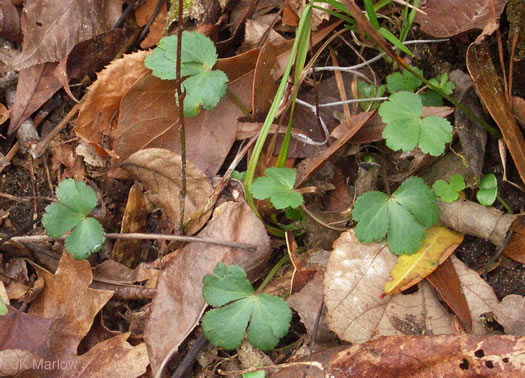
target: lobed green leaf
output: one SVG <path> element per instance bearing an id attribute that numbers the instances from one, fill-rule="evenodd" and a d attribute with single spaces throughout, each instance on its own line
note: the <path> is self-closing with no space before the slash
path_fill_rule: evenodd
<path id="1" fill-rule="evenodd" d="M 98 252 L 101 248 L 105 240 L 105 236 L 103 228 L 97 220 L 88 216 L 80 222 L 80 223 L 66 239 L 65 244 L 66 250 L 76 259 L 85 259 L 93 252 Z"/>

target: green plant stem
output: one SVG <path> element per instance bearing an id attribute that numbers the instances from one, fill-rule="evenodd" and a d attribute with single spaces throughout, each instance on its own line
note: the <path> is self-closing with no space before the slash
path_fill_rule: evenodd
<path id="1" fill-rule="evenodd" d="M 248 109 L 242 102 L 238 96 L 228 87 L 227 88 L 227 93 L 234 102 L 240 109 L 243 113 L 244 115 L 248 116 L 250 115 L 250 111 Z"/>
<path id="2" fill-rule="evenodd" d="M 496 195 L 497 200 L 500 202 L 500 203 L 505 209 L 508 214 L 513 214 L 512 210 L 508 204 L 498 195 Z"/>
<path id="3" fill-rule="evenodd" d="M 250 186 L 254 180 L 256 168 L 265 142 L 276 115 L 279 109 L 279 106 L 284 96 L 290 74 L 292 70 L 300 41 L 300 39 L 296 38 L 292 47 L 289 60 L 278 88 L 275 96 L 256 143 L 247 168 L 244 184 L 245 188 L 245 193 L 247 202 L 255 213 L 260 217 L 261 217 L 257 210 L 252 196 L 249 190 Z M 309 4 L 303 8 L 300 18 L 300 22 L 296 34 L 301 35 L 305 26 L 306 17 L 310 18 L 311 10 L 311 5 Z"/>
<path id="4" fill-rule="evenodd" d="M 280 268 L 285 263 L 289 260 L 289 258 L 288 254 L 285 254 L 275 265 L 272 269 L 268 274 L 257 290 L 256 293 L 260 293 L 267 285 L 272 279 Z"/>

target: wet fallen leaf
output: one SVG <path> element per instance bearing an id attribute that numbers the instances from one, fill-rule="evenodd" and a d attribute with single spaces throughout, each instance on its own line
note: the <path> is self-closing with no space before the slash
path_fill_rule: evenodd
<path id="1" fill-rule="evenodd" d="M 447 375 L 464 377 L 471 376 L 518 376 L 522 375 L 525 358 L 522 352 L 525 347 L 525 338 L 512 336 L 477 336 L 464 334 L 458 335 L 412 337 L 403 336 L 397 337 L 384 337 L 362 344 L 353 346 L 334 357 L 330 362 L 331 372 L 334 376 L 409 376 L 430 377 Z"/>
<path id="2" fill-rule="evenodd" d="M 476 29 L 483 29 L 489 21 L 495 17 L 499 17 L 504 10 L 507 0 L 478 0 L 466 1 L 444 0 L 429 0 L 419 8 L 426 13 L 416 12 L 415 22 L 419 23 L 423 32 L 434 37 L 443 38 L 450 37 L 469 30 Z"/>
<path id="3" fill-rule="evenodd" d="M 422 243 L 421 248 L 415 253 L 411 255 L 404 254 L 400 256 L 391 274 L 391 278 L 385 286 L 384 294 L 392 294 L 403 291 L 419 282 L 425 278 L 430 274 L 451 255 L 463 240 L 463 235 L 439 226 L 434 226 L 426 231 L 426 236 Z"/>
<path id="4" fill-rule="evenodd" d="M 257 277 L 265 266 L 270 255 L 269 239 L 264 226 L 245 202 L 228 202 L 215 209 L 213 218 L 198 236 L 219 240 L 236 241 L 258 245 L 257 251 L 251 251 L 200 243 L 190 243 L 182 249 L 163 271 L 159 279 L 156 292 L 152 302 L 151 311 L 145 330 L 145 339 L 150 357 L 152 370 L 155 375 L 164 362 L 177 351 L 179 346 L 199 322 L 200 318 L 206 307 L 202 294 L 202 279 L 207 274 L 211 274 L 217 263 L 221 261 L 228 265 L 233 264 L 240 265 L 248 273 L 248 277 L 252 280 Z"/>
<path id="5" fill-rule="evenodd" d="M 149 148 L 136 152 L 120 165 L 122 166 L 149 190 L 148 195 L 151 201 L 163 209 L 174 224 L 179 225 L 180 209 L 179 195 L 181 188 L 181 159 L 179 155 L 169 150 L 156 148 Z M 186 161 L 186 192 L 184 222 L 188 221 L 193 215 L 204 208 L 213 192 L 213 188 L 206 175 L 190 161 Z M 205 217 L 201 217 L 199 229 L 207 220 L 210 214 Z"/>

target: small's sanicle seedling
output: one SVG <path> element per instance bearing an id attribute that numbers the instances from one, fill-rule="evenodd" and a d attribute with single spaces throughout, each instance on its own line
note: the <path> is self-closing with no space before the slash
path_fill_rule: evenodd
<path id="1" fill-rule="evenodd" d="M 206 275 L 203 280 L 203 296 L 207 303 L 217 308 L 209 311 L 203 316 L 202 325 L 205 336 L 212 344 L 229 350 L 237 348 L 241 344 L 247 327 L 247 336 L 252 345 L 262 350 L 271 350 L 278 344 L 279 340 L 287 334 L 291 319 L 291 311 L 286 302 L 279 297 L 267 294 L 257 294 L 248 280 L 246 273 L 240 266 L 232 265 L 226 267 L 222 262 L 215 266 L 214 275 Z"/>
<path id="2" fill-rule="evenodd" d="M 491 206 L 494 202 L 497 196 L 498 187 L 497 184 L 497 180 L 495 175 L 491 173 L 486 175 L 481 178 L 480 182 L 480 186 L 476 196 L 479 203 L 485 206 Z"/>
<path id="3" fill-rule="evenodd" d="M 76 259 L 85 259 L 93 252 L 98 252 L 101 248 L 105 240 L 105 236 L 103 228 L 97 220 L 87 216 L 92 212 L 96 205 L 97 197 L 95 191 L 83 182 L 78 182 L 71 179 L 67 179 L 60 182 L 56 190 L 56 195 L 59 201 L 51 204 L 46 207 L 42 222 L 49 236 L 53 238 L 59 238 L 68 232 L 72 230 L 71 234 L 65 239 L 65 249 Z"/>
<path id="4" fill-rule="evenodd" d="M 389 249 L 397 255 L 415 253 L 420 247 L 422 241 L 425 237 L 425 228 L 430 227 L 438 222 L 440 214 L 435 195 L 422 179 L 414 176 L 406 180 L 390 197 L 386 194 L 378 191 L 366 192 L 356 200 L 352 214 L 353 219 L 358 223 L 355 229 L 355 235 L 363 243 L 382 240 L 388 233 L 388 241 Z"/>
<path id="5" fill-rule="evenodd" d="M 458 199 L 458 193 L 465 189 L 466 185 L 463 176 L 457 174 L 453 174 L 450 179 L 450 183 L 448 183 L 444 180 L 438 180 L 433 184 L 432 188 L 438 197 L 439 196 L 442 201 L 449 203 L 453 202 Z"/>
<path id="6" fill-rule="evenodd" d="M 201 106 L 208 111 L 215 108 L 219 101 L 226 94 L 228 78 L 222 70 L 212 70 L 217 61 L 217 54 L 216 49 L 211 39 L 197 32 L 184 31 L 182 35 L 181 58 L 181 76 L 185 78 L 181 85 L 186 92 L 184 100 L 184 116 L 193 117 L 199 114 Z M 153 75 L 164 80 L 176 80 L 177 50 L 177 36 L 168 36 L 162 38 L 150 56 L 146 58 L 144 63 L 146 67 L 152 70 Z"/>
<path id="7" fill-rule="evenodd" d="M 382 135 L 386 140 L 386 145 L 394 151 L 401 150 L 407 152 L 412 150 L 418 145 L 423 152 L 434 156 L 438 156 L 444 152 L 445 144 L 452 142 L 452 126 L 444 117 L 432 116 L 423 117 L 423 106 L 421 100 L 416 94 L 405 91 L 401 91 L 391 95 L 388 100 L 381 105 L 378 111 L 383 121 L 386 125 Z"/>
<path id="8" fill-rule="evenodd" d="M 289 168 L 278 168 L 273 167 L 265 169 L 263 176 L 254 180 L 249 189 L 254 198 L 259 200 L 270 199 L 271 202 L 275 209 L 298 208 L 303 202 L 303 198 L 301 194 L 293 189 L 296 177 L 296 170 Z"/>

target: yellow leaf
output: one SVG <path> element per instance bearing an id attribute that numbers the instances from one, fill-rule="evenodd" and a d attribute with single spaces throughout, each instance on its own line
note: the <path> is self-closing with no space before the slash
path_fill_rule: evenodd
<path id="1" fill-rule="evenodd" d="M 426 236 L 422 243 L 421 248 L 415 253 L 411 255 L 404 254 L 400 256 L 391 274 L 391 279 L 385 285 L 385 294 L 393 294 L 404 290 L 414 285 L 425 278 L 450 256 L 463 240 L 463 235 L 440 226 L 435 226 L 426 230 Z"/>

